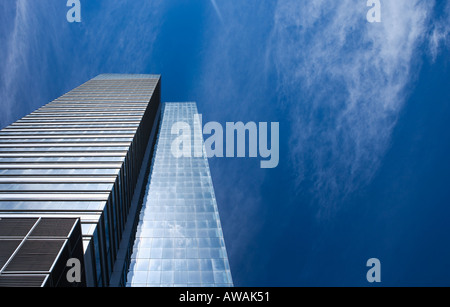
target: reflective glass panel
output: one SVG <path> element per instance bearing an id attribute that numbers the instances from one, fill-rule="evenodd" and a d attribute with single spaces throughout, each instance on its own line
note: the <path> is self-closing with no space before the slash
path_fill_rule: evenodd
<path id="1" fill-rule="evenodd" d="M 195 103 L 165 103 L 162 120 L 150 176 L 140 215 L 127 282 L 127 286 L 147 286 L 151 287 L 168 286 L 233 286 L 222 230 L 207 159 L 203 157 L 175 157 L 171 151 L 172 142 L 179 135 L 172 135 L 171 130 L 172 125 L 177 122 L 186 122 L 191 128 L 191 142 L 194 146 L 192 150 L 204 152 L 201 128 L 198 122 L 194 125 L 194 115 L 198 114 Z"/>

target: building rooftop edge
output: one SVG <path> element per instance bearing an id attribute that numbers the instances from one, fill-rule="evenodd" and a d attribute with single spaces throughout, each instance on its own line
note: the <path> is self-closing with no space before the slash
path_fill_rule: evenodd
<path id="1" fill-rule="evenodd" d="M 111 73 L 109 74 L 100 74 L 93 78 L 92 80 L 108 80 L 137 79 L 160 79 L 162 75 L 158 74 L 120 74 Z"/>

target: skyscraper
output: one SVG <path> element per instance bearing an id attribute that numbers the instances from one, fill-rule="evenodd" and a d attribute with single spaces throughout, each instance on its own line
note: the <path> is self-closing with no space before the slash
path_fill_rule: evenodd
<path id="1" fill-rule="evenodd" d="M 160 109 L 160 75 L 100 75 L 0 131 L 0 218 L 79 218 L 81 223 L 86 281 L 88 286 L 107 286 L 113 282 L 117 285 L 124 284 L 136 215 L 147 168 L 156 136 Z"/>
<path id="2" fill-rule="evenodd" d="M 195 103 L 169 103 L 164 108 L 164 117 L 161 116 L 160 89 L 160 75 L 131 75 L 107 74 L 96 77 L 0 131 L 0 285 L 25 285 L 26 280 L 20 278 L 27 275 L 29 285 L 54 286 L 65 285 L 61 278 L 68 269 L 61 271 L 61 264 L 82 251 L 83 282 L 89 286 L 145 286 L 149 285 L 186 286 L 232 286 L 232 281 L 207 158 L 178 159 L 172 156 L 170 150 L 170 125 L 175 120 L 185 120 L 192 125 L 192 115 L 197 113 Z M 54 255 L 30 247 L 38 240 L 59 240 L 61 245 L 54 246 Z M 35 279 L 36 267 L 26 265 L 32 261 L 38 263 L 45 260 L 48 265 L 41 279 Z M 70 228 L 71 223 L 81 229 L 82 244 L 77 245 L 77 232 Z M 11 225 L 19 221 L 25 225 L 23 229 Z M 23 271 L 11 271 L 12 263 Z M 48 230 L 49 225 L 59 225 L 52 231 Z"/>
<path id="3" fill-rule="evenodd" d="M 163 114 L 149 180 L 140 215 L 127 282 L 127 286 L 232 286 L 232 279 L 209 167 L 204 148 L 200 123 L 194 119 L 198 114 L 196 103 L 164 103 Z M 184 123 L 190 127 L 191 137 L 188 143 L 193 144 L 192 152 L 184 157 L 174 157 L 172 145 L 176 136 L 171 128 L 178 123 Z M 193 152 L 203 153 L 202 157 L 194 157 Z"/>

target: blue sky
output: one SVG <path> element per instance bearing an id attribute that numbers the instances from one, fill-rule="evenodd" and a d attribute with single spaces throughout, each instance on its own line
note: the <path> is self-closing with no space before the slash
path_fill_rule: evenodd
<path id="1" fill-rule="evenodd" d="M 67 22 L 65 1 L 10 0 L 0 2 L 0 99 L 2 107 L 0 126 L 5 126 L 100 73 L 162 73 L 163 101 L 196 101 L 205 121 L 280 122 L 280 163 L 277 169 L 259 169 L 259 159 L 211 159 L 210 164 L 235 284 L 239 286 L 294 286 L 309 285 L 340 286 L 344 285 L 367 286 L 365 263 L 370 258 L 379 258 L 382 265 L 382 285 L 450 285 L 450 269 L 446 262 L 450 257 L 450 197 L 448 186 L 450 174 L 450 100 L 450 42 L 449 35 L 450 1 L 382 0 L 382 23 L 368 24 L 366 0 L 271 1 L 189 0 L 82 1 L 82 23 L 72 25 Z"/>

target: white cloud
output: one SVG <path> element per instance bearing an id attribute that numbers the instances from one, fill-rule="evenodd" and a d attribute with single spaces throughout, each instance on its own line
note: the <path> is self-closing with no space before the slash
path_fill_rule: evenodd
<path id="1" fill-rule="evenodd" d="M 0 68 L 0 95 L 2 110 L 0 118 L 0 126 L 5 126 L 25 115 L 43 104 L 49 102 L 50 90 L 60 79 L 50 75 L 59 61 L 65 62 L 63 57 L 55 56 L 60 54 L 65 55 L 61 47 L 64 43 L 64 35 L 58 35 L 59 31 L 63 34 L 60 23 L 65 24 L 65 15 L 62 23 L 58 18 L 50 18 L 58 15 L 58 6 L 46 5 L 53 2 L 39 2 L 28 0 L 18 0 L 9 2 L 4 8 L 8 13 L 7 18 L 2 18 L 2 26 L 7 29 L 1 39 L 0 57 L 4 59 Z"/>
<path id="2" fill-rule="evenodd" d="M 49 0 L 34 1 L 30 0 L 17 0 L 2 5 L 2 27 L 8 29 L 0 32 L 0 55 L 3 60 L 0 66 L 0 98 L 2 109 L 0 123 L 2 127 L 14 121 L 85 81 L 98 74 L 108 72 L 146 72 L 147 64 L 151 62 L 153 44 L 157 36 L 162 18 L 162 0 L 157 0 L 143 3 L 113 0 L 98 4 L 95 10 L 82 5 L 82 23 L 69 24 L 66 19 L 67 8 L 65 2 L 59 3 Z M 64 78 L 55 78 L 55 76 L 64 76 Z"/>
<path id="3" fill-rule="evenodd" d="M 433 60 L 435 60 L 441 48 L 450 46 L 450 40 L 449 36 L 450 32 L 450 25 L 449 21 L 450 17 L 450 2 L 447 2 L 442 13 L 442 17 L 438 20 L 434 22 L 432 31 L 429 42 L 430 52 Z"/>
<path id="4" fill-rule="evenodd" d="M 211 4 L 212 4 L 217 15 L 221 22 L 223 23 L 223 18 L 220 10 L 215 0 L 211 0 Z"/>
<path id="5" fill-rule="evenodd" d="M 27 9 L 28 7 L 25 0 L 17 0 L 15 7 L 15 17 L 13 23 L 12 31 L 7 42 L 4 43 L 2 59 L 4 57 L 3 69 L 1 78 L 2 82 L 1 87 L 0 97 L 2 104 L 2 113 L 0 123 L 2 126 L 9 120 L 17 91 L 14 85 L 22 73 L 27 73 L 27 71 L 22 69 L 27 67 L 28 60 L 26 56 L 28 49 L 27 41 L 29 39 L 27 34 L 28 32 L 30 20 Z"/>
<path id="6" fill-rule="evenodd" d="M 406 99 L 405 88 L 415 76 L 410 66 L 417 54 L 416 50 L 428 31 L 430 14 L 434 5 L 434 1 L 406 0 L 382 1 L 382 22 L 370 24 L 366 19 L 367 8 L 365 1 L 344 0 L 340 1 L 310 1 L 280 0 L 275 11 L 275 23 L 269 49 L 278 74 L 280 98 L 284 106 L 291 110 L 293 127 L 291 159 L 297 171 L 298 184 L 306 179 L 311 180 L 325 213 L 332 209 L 338 200 L 368 183 L 376 172 L 389 145 L 391 135 L 399 113 Z"/>

